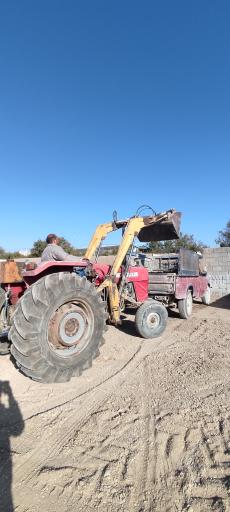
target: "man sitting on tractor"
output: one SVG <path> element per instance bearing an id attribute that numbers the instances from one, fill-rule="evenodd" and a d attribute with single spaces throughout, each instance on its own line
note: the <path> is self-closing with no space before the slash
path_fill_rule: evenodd
<path id="1" fill-rule="evenodd" d="M 77 260 L 80 258 L 79 257 L 66 253 L 62 247 L 58 245 L 59 240 L 57 235 L 53 234 L 48 234 L 46 239 L 47 245 L 43 252 L 41 256 L 41 262 L 50 261 L 72 261 Z"/>

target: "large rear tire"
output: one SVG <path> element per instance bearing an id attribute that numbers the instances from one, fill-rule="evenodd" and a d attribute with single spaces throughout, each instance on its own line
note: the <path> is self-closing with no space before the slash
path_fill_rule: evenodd
<path id="1" fill-rule="evenodd" d="M 180 318 L 184 319 L 188 319 L 192 314 L 193 304 L 193 299 L 191 290 L 188 290 L 187 293 L 186 298 L 178 300 L 178 307 Z"/>
<path id="2" fill-rule="evenodd" d="M 74 274 L 66 273 L 56 273 L 44 277 L 30 287 L 20 300 L 13 317 L 13 321 L 9 335 L 12 343 L 11 352 L 18 366 L 23 373 L 35 380 L 43 382 L 62 382 L 69 381 L 72 376 L 79 376 L 83 370 L 88 368 L 92 365 L 92 361 L 99 353 L 99 347 L 103 341 L 103 333 L 105 329 L 106 313 L 103 303 L 94 286 L 89 281 Z"/>
<path id="3" fill-rule="evenodd" d="M 138 308 L 136 314 L 135 319 L 135 323 L 138 334 L 142 337 L 147 338 L 155 338 L 161 335 L 165 329 L 167 324 L 167 320 L 168 316 L 166 308 L 162 305 L 151 301 L 146 301 Z"/>

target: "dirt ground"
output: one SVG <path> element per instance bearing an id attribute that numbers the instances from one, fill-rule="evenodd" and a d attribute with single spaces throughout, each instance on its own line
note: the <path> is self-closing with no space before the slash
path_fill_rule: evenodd
<path id="1" fill-rule="evenodd" d="M 0 358 L 0 374 L 2 389 L 0 408 L 0 463 L 0 512 L 68 512 L 77 511 L 148 512 L 187 511 L 191 512 L 230 511 L 230 300 L 228 296 L 209 307 L 196 303 L 192 318 L 188 321 L 179 319 L 176 312 L 171 314 L 165 334 L 156 340 L 142 340 L 136 336 L 132 315 L 127 316 L 121 329 L 110 327 L 106 334 L 106 342 L 92 368 L 66 384 L 39 384 L 25 377 L 16 370 L 8 356 Z M 9 388 L 5 385 L 2 381 L 9 381 Z"/>

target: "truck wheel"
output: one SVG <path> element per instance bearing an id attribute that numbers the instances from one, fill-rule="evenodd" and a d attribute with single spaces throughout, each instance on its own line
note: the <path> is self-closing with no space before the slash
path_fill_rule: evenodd
<path id="1" fill-rule="evenodd" d="M 188 290 L 187 293 L 186 298 L 178 300 L 178 307 L 180 318 L 184 319 L 188 319 L 192 314 L 193 302 L 192 294 L 190 290 Z"/>
<path id="2" fill-rule="evenodd" d="M 165 329 L 167 324 L 167 318 L 168 316 L 166 308 L 162 305 L 151 301 L 146 301 L 138 308 L 136 314 L 135 319 L 135 323 L 138 334 L 145 338 L 154 338 L 160 336 Z"/>
<path id="3" fill-rule="evenodd" d="M 208 305 L 210 304 L 211 300 L 211 290 L 209 285 L 206 290 L 204 295 L 201 298 L 203 304 Z"/>
<path id="4" fill-rule="evenodd" d="M 0 334 L 4 329 L 4 317 L 3 319 L 4 314 L 4 310 L 5 294 L 4 290 L 0 287 Z M 10 344 L 7 337 L 7 333 L 6 336 L 0 338 L 0 355 L 5 355 L 9 353 L 10 351 Z"/>
<path id="5" fill-rule="evenodd" d="M 55 273 L 44 277 L 31 286 L 21 298 L 13 317 L 13 321 L 9 335 L 12 343 L 11 352 L 18 366 L 23 373 L 35 380 L 43 382 L 64 382 L 70 380 L 72 376 L 79 376 L 84 369 L 88 368 L 92 365 L 92 361 L 99 353 L 98 347 L 102 344 L 106 317 L 104 305 L 93 284 L 77 275 L 68 273 Z"/>

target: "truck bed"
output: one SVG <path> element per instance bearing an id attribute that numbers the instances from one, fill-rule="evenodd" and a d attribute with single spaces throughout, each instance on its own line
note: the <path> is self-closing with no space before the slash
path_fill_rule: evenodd
<path id="1" fill-rule="evenodd" d="M 149 272 L 149 294 L 152 295 L 170 295 L 175 294 L 176 286 L 176 277 L 177 277 L 175 273 L 168 273 L 158 272 L 160 273 L 154 272 Z"/>
<path id="2" fill-rule="evenodd" d="M 149 295 L 159 300 L 161 298 L 168 297 L 176 300 L 181 299 L 186 297 L 188 290 L 191 290 L 193 297 L 202 297 L 207 289 L 208 283 L 209 285 L 207 276 L 202 275 L 192 276 L 181 276 L 174 273 L 154 272 L 149 272 Z"/>

